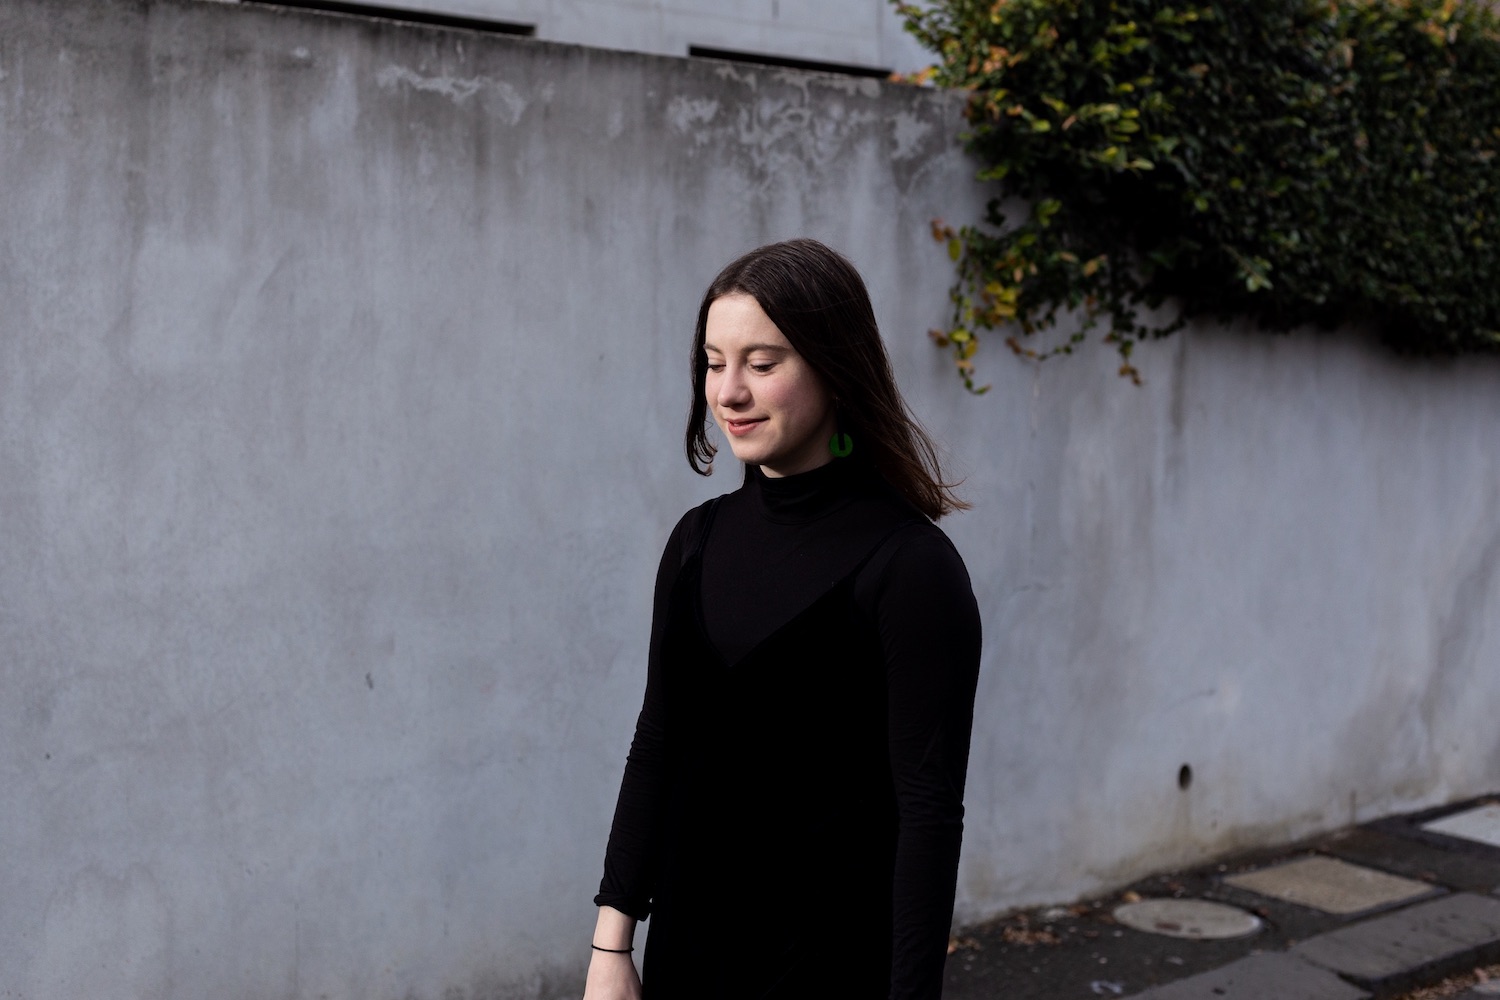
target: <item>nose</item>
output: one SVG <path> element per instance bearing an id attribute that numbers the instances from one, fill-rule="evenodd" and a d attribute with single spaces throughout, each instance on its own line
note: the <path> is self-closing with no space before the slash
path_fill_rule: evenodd
<path id="1" fill-rule="evenodd" d="M 750 400 L 750 394 L 743 372 L 738 365 L 730 364 L 718 375 L 715 397 L 717 404 L 722 407 L 731 408 L 742 406 Z"/>

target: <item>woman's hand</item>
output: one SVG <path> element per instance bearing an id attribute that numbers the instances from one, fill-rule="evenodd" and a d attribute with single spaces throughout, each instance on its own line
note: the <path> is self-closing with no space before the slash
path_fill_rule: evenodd
<path id="1" fill-rule="evenodd" d="M 641 1000 L 642 991 L 640 979 L 630 954 L 618 954 L 595 951 L 588 970 L 583 1000 Z"/>
<path id="2" fill-rule="evenodd" d="M 642 994 L 641 982 L 629 950 L 633 945 L 636 920 L 611 906 L 600 906 L 593 938 L 594 946 L 586 980 L 584 1000 L 641 1000 Z"/>

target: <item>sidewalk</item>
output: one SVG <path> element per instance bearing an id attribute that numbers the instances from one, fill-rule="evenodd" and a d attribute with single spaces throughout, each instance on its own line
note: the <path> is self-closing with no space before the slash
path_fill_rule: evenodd
<path id="1" fill-rule="evenodd" d="M 944 1000 L 1075 1000 L 1097 997 L 1135 997 L 1146 1000 L 1385 1000 L 1500 960 L 1500 794 L 1471 801 L 1368 823 L 1292 846 L 1240 856 L 1202 868 L 1150 877 L 1108 898 L 1076 905 L 1027 911 L 955 933 L 948 962 Z M 1492 983 L 1449 995 L 1471 1000 L 1500 996 Z"/>

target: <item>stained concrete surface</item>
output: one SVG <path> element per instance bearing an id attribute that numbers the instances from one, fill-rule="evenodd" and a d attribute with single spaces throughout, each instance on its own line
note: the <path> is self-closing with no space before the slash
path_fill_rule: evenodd
<path id="1" fill-rule="evenodd" d="M 958 148 L 963 97 L 866 80 L 613 52 L 259 6 L 166 0 L 5 0 L 0 13 L 0 435 L 0 742 L 0 989 L 38 1000 L 85 997 L 568 997 L 579 983 L 606 830 L 643 680 L 652 581 L 662 542 L 682 511 L 736 484 L 731 462 L 703 481 L 681 461 L 687 346 L 699 295 L 721 263 L 762 242 L 808 234 L 847 250 L 867 277 L 902 385 L 976 509 L 944 521 L 972 575 L 986 631 L 957 905 L 962 922 L 1033 903 L 1082 897 L 1253 844 L 1282 843 L 1380 814 L 1490 792 L 1500 753 L 1491 711 L 1500 693 L 1500 491 L 1500 358 L 1442 362 L 1397 357 L 1349 331 L 1277 336 L 1204 324 L 1136 352 L 1147 386 L 1121 381 L 1107 346 L 1034 367 L 988 340 L 976 360 L 991 393 L 968 398 L 925 332 L 949 319 L 952 266 L 928 227 L 980 218 L 989 195 Z"/>

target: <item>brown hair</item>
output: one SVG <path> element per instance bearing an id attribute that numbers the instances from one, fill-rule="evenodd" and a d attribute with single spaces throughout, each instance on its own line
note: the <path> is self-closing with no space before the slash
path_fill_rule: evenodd
<path id="1" fill-rule="evenodd" d="M 878 473 L 924 514 L 933 520 L 969 505 L 954 494 L 954 485 L 943 480 L 934 444 L 912 416 L 897 388 L 864 282 L 850 261 L 817 240 L 798 239 L 759 247 L 727 265 L 710 285 L 699 308 L 692 354 L 692 404 L 685 437 L 687 458 L 694 471 L 709 475 L 717 448 L 707 438 L 708 408 L 705 389 L 707 359 L 704 347 L 709 306 L 717 299 L 731 293 L 749 294 L 823 381 L 836 403 L 840 429 L 854 438 L 856 454 L 871 462 Z"/>

